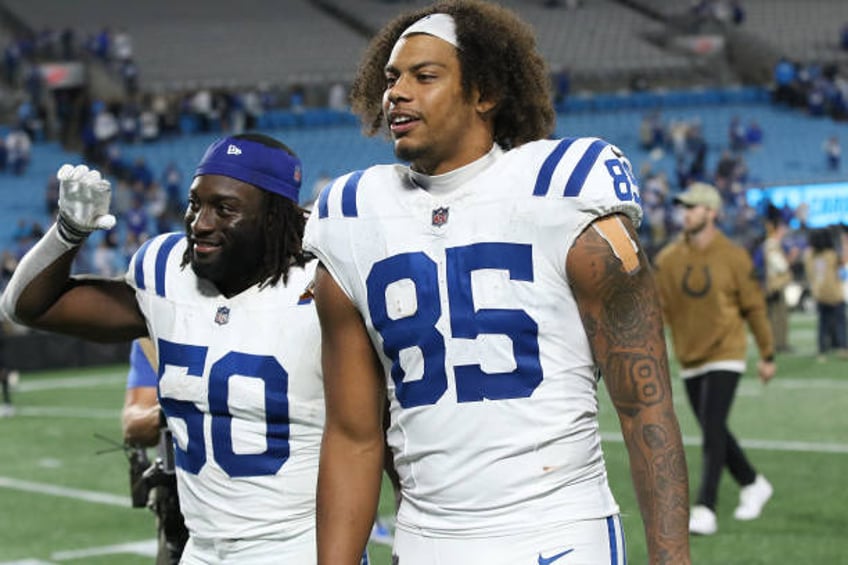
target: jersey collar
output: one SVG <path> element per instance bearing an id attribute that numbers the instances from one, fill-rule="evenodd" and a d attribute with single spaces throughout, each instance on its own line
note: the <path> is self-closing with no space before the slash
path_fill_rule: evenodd
<path id="1" fill-rule="evenodd" d="M 493 144 L 492 149 L 480 158 L 462 167 L 440 175 L 428 175 L 408 169 L 410 181 L 415 185 L 434 195 L 447 194 L 454 191 L 472 178 L 477 176 L 494 163 L 505 153 L 497 144 Z"/>

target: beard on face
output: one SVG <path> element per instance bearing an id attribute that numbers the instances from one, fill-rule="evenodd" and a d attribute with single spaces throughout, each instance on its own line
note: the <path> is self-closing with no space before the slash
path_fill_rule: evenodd
<path id="1" fill-rule="evenodd" d="M 395 154 L 398 159 L 402 160 L 410 163 L 415 161 L 422 153 L 419 148 L 406 146 L 395 143 Z"/>
<path id="2" fill-rule="evenodd" d="M 694 236 L 701 232 L 707 225 L 707 218 L 703 216 L 700 220 L 684 228 L 686 235 L 690 236 Z"/>
<path id="3" fill-rule="evenodd" d="M 395 144 L 394 151 L 397 158 L 408 163 L 413 170 L 426 174 L 434 174 L 432 171 L 440 161 L 441 154 L 432 150 L 432 146 L 428 145 L 403 145 Z"/>
<path id="4" fill-rule="evenodd" d="M 236 281 L 258 278 L 261 269 L 264 253 L 264 246 L 261 229 L 251 226 L 252 229 L 231 230 L 219 250 L 210 256 L 201 258 L 192 250 L 190 257 L 190 262 L 193 272 L 200 278 L 210 281 L 219 288 L 235 286 Z"/>

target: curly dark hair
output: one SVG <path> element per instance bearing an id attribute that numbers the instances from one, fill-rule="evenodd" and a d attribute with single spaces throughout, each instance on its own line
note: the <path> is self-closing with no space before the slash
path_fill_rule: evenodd
<path id="1" fill-rule="evenodd" d="M 555 115 L 552 103 L 549 74 L 546 64 L 536 48 L 535 36 L 530 26 L 508 9 L 476 0 L 443 0 L 425 8 L 404 13 L 386 25 L 372 40 L 364 56 L 352 85 L 350 99 L 353 111 L 361 118 L 364 134 L 372 136 L 383 128 L 382 97 L 386 87 L 385 68 L 393 47 L 404 30 L 420 18 L 433 13 L 450 14 L 455 19 L 463 92 L 469 100 L 476 86 L 484 98 L 497 102 L 494 112 L 494 141 L 507 150 L 527 142 L 548 137 L 553 130 Z"/>
<path id="2" fill-rule="evenodd" d="M 303 266 L 312 257 L 302 249 L 302 240 L 308 213 L 289 198 L 261 189 L 264 210 L 263 225 L 264 240 L 263 244 L 264 256 L 259 276 L 259 287 L 276 285 L 281 279 L 285 285 L 288 280 L 288 271 L 291 266 Z M 257 133 L 245 133 L 232 136 L 233 139 L 241 139 L 262 144 L 269 147 L 282 150 L 295 157 L 296 153 L 285 144 L 271 137 Z M 188 265 L 191 257 L 190 247 L 183 254 L 181 267 Z"/>

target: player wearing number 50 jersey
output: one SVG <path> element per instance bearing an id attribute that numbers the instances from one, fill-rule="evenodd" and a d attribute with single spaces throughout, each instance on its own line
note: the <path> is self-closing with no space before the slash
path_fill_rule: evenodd
<path id="1" fill-rule="evenodd" d="M 320 333 L 311 297 L 304 295 L 312 280 L 315 262 L 289 269 L 287 283 L 266 287 L 253 286 L 229 298 L 214 291 L 212 286 L 189 269 L 180 268 L 187 245 L 184 234 L 159 235 L 140 249 L 131 263 L 126 281 L 135 289 L 139 307 L 157 344 L 160 402 L 174 436 L 177 473 L 183 513 L 195 545 L 201 540 L 293 537 L 314 528 L 314 499 L 318 451 L 324 416 L 323 395 L 320 370 Z"/>
<path id="2" fill-rule="evenodd" d="M 398 156 L 411 166 L 383 165 L 341 176 L 322 191 L 306 228 L 305 247 L 320 257 L 314 293 L 321 325 L 327 415 L 318 480 L 318 565 L 353 565 L 366 541 L 380 482 L 382 402 L 388 396 L 391 417 L 388 439 L 402 491 L 393 551 L 401 565 L 515 565 L 624 563 L 626 556 L 617 505 L 608 486 L 598 424 L 597 376 L 600 371 L 618 414 L 627 447 L 652 563 L 688 564 L 688 484 L 679 428 L 673 410 L 661 316 L 654 281 L 634 230 L 640 219 L 639 192 L 629 164 L 619 150 L 599 138 L 545 139 L 553 121 L 545 69 L 528 28 L 507 10 L 473 0 L 453 0 L 399 16 L 374 38 L 353 86 L 352 103 L 371 132 L 388 126 Z"/>
<path id="3" fill-rule="evenodd" d="M 60 209 L 58 221 L 21 263 L 3 297 L 3 307 L 14 319 L 32 326 L 102 341 L 126 340 L 149 335 L 156 346 L 159 400 L 175 439 L 179 497 L 190 535 L 181 563 L 315 563 L 315 481 L 324 411 L 319 352 L 320 332 L 309 289 L 315 270 L 300 248 L 305 218 L 297 203 L 301 176 L 300 161 L 286 146 L 264 135 L 245 134 L 214 141 L 196 169 L 185 219 L 186 232 L 160 235 L 145 243 L 134 256 L 124 279 L 75 278 L 68 274 L 80 243 L 95 229 L 111 227 L 115 219 L 108 215 L 109 185 L 96 171 L 66 165 L 60 171 Z"/>

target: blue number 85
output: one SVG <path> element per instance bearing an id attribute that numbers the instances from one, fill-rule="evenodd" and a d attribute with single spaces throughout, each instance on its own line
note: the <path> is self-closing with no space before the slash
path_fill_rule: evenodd
<path id="1" fill-rule="evenodd" d="M 374 264 L 367 278 L 368 304 L 373 324 L 383 339 L 383 351 L 392 361 L 391 376 L 395 384 L 397 399 L 404 408 L 437 403 L 447 389 L 446 338 L 435 326 L 443 311 L 436 263 L 421 251 L 392 256 Z M 539 358 L 538 325 L 525 311 L 513 309 L 475 309 L 471 280 L 472 273 L 477 270 L 492 269 L 507 271 L 511 280 L 533 282 L 532 249 L 530 245 L 509 243 L 479 243 L 446 249 L 446 287 L 450 316 L 450 339 L 474 339 L 483 334 L 505 335 L 511 340 L 516 367 L 513 371 L 500 373 L 485 373 L 479 364 L 454 366 L 457 400 L 463 402 L 529 397 L 543 379 Z M 409 279 L 414 285 L 417 308 L 413 314 L 395 319 L 390 318 L 386 301 L 386 291 L 390 284 Z M 405 382 L 406 370 L 401 366 L 400 351 L 417 346 L 423 357 L 423 375 Z"/>

